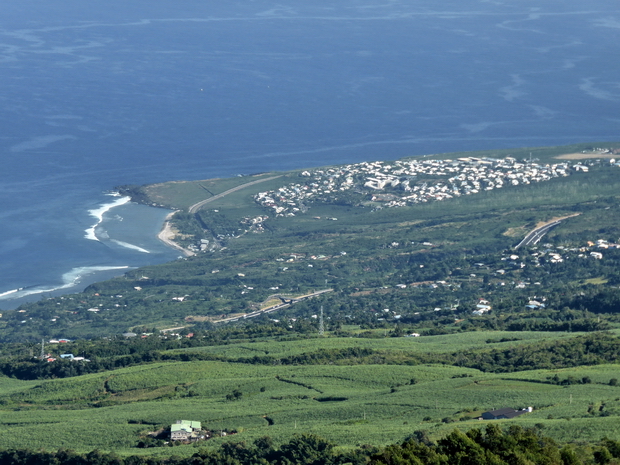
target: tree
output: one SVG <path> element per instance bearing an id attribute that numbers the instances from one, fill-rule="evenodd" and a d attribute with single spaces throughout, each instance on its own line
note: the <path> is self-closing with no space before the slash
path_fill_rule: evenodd
<path id="1" fill-rule="evenodd" d="M 257 457 L 262 458 L 266 460 L 271 463 L 274 459 L 274 446 L 272 438 L 264 436 L 259 438 L 254 441 L 254 445 Z"/>
<path id="2" fill-rule="evenodd" d="M 230 401 L 237 400 L 241 399 L 241 398 L 243 395 L 243 393 L 237 389 L 236 389 L 231 393 L 226 395 L 226 400 Z"/>
<path id="3" fill-rule="evenodd" d="M 582 462 L 579 460 L 575 452 L 572 448 L 566 446 L 560 450 L 560 454 L 562 461 L 563 465 L 581 465 Z"/>
<path id="4" fill-rule="evenodd" d="M 498 456 L 487 450 L 459 430 L 455 430 L 446 437 L 440 440 L 439 444 L 441 452 L 451 458 L 450 463 L 456 465 L 503 465 L 504 463 Z"/>
<path id="5" fill-rule="evenodd" d="M 593 455 L 595 463 L 603 465 L 608 463 L 612 460 L 613 456 L 607 448 L 604 446 L 594 452 Z"/>
<path id="6" fill-rule="evenodd" d="M 288 443 L 281 446 L 280 451 L 280 463 L 285 464 L 290 463 L 302 465 L 325 465 L 333 462 L 332 452 L 334 445 L 326 440 L 314 434 L 304 434 L 295 436 Z"/>

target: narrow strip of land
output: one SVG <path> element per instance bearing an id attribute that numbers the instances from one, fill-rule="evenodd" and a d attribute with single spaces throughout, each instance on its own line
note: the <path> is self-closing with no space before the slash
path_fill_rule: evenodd
<path id="1" fill-rule="evenodd" d="M 276 179 L 283 175 L 278 175 L 270 177 L 257 180 L 242 184 L 233 188 L 227 190 L 221 193 L 207 199 L 198 202 L 190 206 L 188 211 L 193 214 L 197 212 L 201 208 L 205 205 L 216 200 L 221 198 L 229 194 L 247 187 L 256 184 Z"/>

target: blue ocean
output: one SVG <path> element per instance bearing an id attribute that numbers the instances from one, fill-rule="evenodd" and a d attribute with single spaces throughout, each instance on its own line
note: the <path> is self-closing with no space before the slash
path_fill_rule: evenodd
<path id="1" fill-rule="evenodd" d="M 453 151 L 551 145 L 620 139 L 620 5 L 617 0 L 512 1 L 494 0 L 385 0 L 317 0 L 137 1 L 105 0 L 3 0 L 0 13 L 0 309 L 10 309 L 27 300 L 80 290 L 90 283 L 118 275 L 136 267 L 173 260 L 179 255 L 156 239 L 167 211 L 133 204 L 114 193 L 114 186 L 180 179 L 198 179 Z"/>

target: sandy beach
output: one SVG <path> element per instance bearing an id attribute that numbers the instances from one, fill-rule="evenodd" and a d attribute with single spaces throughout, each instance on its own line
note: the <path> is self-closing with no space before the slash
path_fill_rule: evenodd
<path id="1" fill-rule="evenodd" d="M 174 239 L 178 233 L 173 229 L 171 221 L 169 221 L 178 210 L 170 213 L 166 216 L 163 226 L 157 237 L 161 241 L 170 247 L 180 251 L 187 257 L 196 255 L 195 253 L 189 250 L 184 248 L 175 242 Z M 281 177 L 281 175 L 277 175 L 245 183 L 206 199 L 200 201 L 192 205 L 188 209 L 189 213 L 194 213 L 207 204 L 246 187 Z"/>
<path id="2" fill-rule="evenodd" d="M 184 248 L 172 240 L 176 237 L 176 233 L 172 227 L 170 220 L 172 216 L 177 212 L 175 211 L 167 215 L 164 223 L 162 228 L 157 237 L 164 243 L 170 247 L 180 251 L 187 257 L 195 255 L 195 253 L 189 250 Z"/>

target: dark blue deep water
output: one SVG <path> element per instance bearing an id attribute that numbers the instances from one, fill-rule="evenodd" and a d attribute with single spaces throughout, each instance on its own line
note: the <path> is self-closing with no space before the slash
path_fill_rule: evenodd
<path id="1" fill-rule="evenodd" d="M 228 0 L 224 1 L 104 0 L 3 0 L 0 10 L 0 290 L 0 308 L 10 308 L 22 301 L 52 294 L 54 288 L 73 293 L 90 282 L 122 273 L 129 267 L 172 260 L 177 256 L 154 238 L 167 212 L 129 204 L 107 208 L 122 199 L 106 195 L 114 186 L 211 177 L 451 151 L 549 145 L 620 139 L 620 5 L 617 0 L 550 0 L 545 2 L 525 0 L 387 0 L 379 2 L 367 0 Z M 94 238 L 86 232 L 98 223 Z M 100 220 L 91 213 L 107 210 Z"/>

